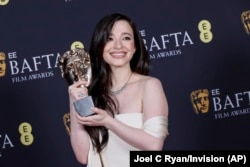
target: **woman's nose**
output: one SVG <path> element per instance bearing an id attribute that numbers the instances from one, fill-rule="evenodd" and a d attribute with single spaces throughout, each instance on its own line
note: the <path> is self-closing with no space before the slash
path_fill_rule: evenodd
<path id="1" fill-rule="evenodd" d="M 116 40 L 114 44 L 114 47 L 119 49 L 120 47 L 121 49 L 122 45 L 121 41 L 117 40 Z"/>

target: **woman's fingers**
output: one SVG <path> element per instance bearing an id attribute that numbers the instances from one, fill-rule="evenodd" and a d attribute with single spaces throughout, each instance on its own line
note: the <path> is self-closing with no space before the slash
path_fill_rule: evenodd
<path id="1" fill-rule="evenodd" d="M 83 125 L 90 126 L 105 126 L 106 119 L 108 116 L 107 112 L 104 110 L 100 109 L 96 107 L 94 107 L 93 106 L 92 111 L 96 113 L 96 114 L 90 116 L 84 117 L 80 116 L 77 112 L 76 118 L 77 116 L 78 123 L 79 123 Z"/>
<path id="2" fill-rule="evenodd" d="M 88 96 L 88 90 L 86 86 L 84 86 L 88 83 L 85 81 L 79 81 L 69 86 L 68 91 L 71 97 L 72 97 L 76 100 L 78 100 L 87 96 Z"/>

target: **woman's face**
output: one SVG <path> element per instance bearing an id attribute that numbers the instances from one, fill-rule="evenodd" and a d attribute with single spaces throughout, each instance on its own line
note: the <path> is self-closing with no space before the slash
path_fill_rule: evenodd
<path id="1" fill-rule="evenodd" d="M 112 29 L 108 40 L 104 47 L 103 54 L 104 60 L 112 67 L 122 67 L 128 65 L 134 54 L 136 49 L 134 40 L 133 31 L 128 22 L 123 20 L 118 20 L 120 21 L 115 22 Z"/>

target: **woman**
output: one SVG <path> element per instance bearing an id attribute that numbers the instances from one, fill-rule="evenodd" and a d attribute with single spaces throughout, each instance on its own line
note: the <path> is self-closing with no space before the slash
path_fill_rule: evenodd
<path id="1" fill-rule="evenodd" d="M 106 167 L 129 166 L 129 150 L 162 150 L 165 139 L 168 133 L 167 127 L 168 119 L 168 105 L 161 82 L 157 79 L 147 75 L 149 71 L 149 57 L 140 35 L 136 29 L 135 24 L 126 16 L 118 13 L 114 13 L 105 17 L 99 21 L 93 33 L 89 52 L 91 57 L 93 78 L 90 84 L 85 81 L 78 81 L 69 87 L 71 127 L 71 145 L 78 161 L 83 164 L 88 164 L 89 167 L 105 166 Z M 82 117 L 74 111 L 73 102 L 89 95 L 93 96 L 95 106 L 91 109 L 96 114 L 86 117 Z M 88 85 L 89 90 L 79 85 Z"/>

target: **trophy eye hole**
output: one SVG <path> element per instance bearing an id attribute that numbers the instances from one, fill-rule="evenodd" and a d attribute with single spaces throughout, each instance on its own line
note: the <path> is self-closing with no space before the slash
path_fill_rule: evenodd
<path id="1" fill-rule="evenodd" d="M 67 64 L 67 67 L 72 68 L 73 67 L 73 63 L 71 62 Z"/>
<path id="2" fill-rule="evenodd" d="M 66 68 L 67 73 L 68 72 L 72 71 L 72 65 L 67 65 Z"/>
<path id="3" fill-rule="evenodd" d="M 87 57 L 83 60 L 87 63 L 90 63 L 90 59 L 91 58 Z"/>

